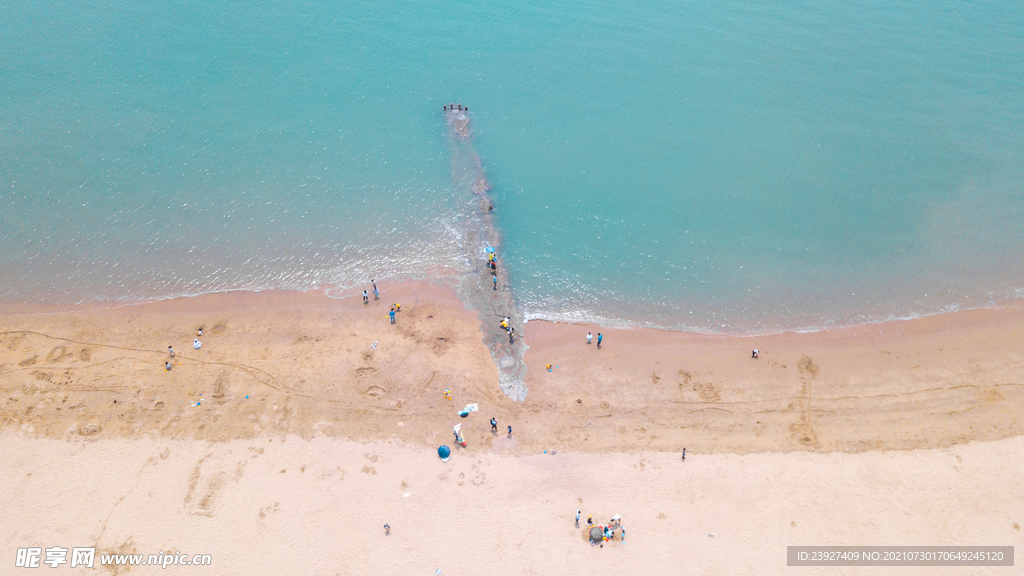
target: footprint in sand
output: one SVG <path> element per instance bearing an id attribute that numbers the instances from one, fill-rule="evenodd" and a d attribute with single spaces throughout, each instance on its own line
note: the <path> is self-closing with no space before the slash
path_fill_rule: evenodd
<path id="1" fill-rule="evenodd" d="M 67 352 L 66 346 L 61 345 L 55 347 L 48 353 L 47 358 L 47 362 L 58 362 L 62 360 L 65 356 Z"/>
<path id="2" fill-rule="evenodd" d="M 25 334 L 10 334 L 7 338 L 7 349 L 12 351 L 18 348 L 22 341 L 25 340 L 26 336 Z"/>
<path id="3" fill-rule="evenodd" d="M 804 355 L 800 359 L 798 363 L 798 369 L 800 373 L 809 374 L 812 378 L 816 378 L 820 371 L 820 367 L 808 356 Z"/>
<path id="4" fill-rule="evenodd" d="M 221 471 L 210 474 L 202 474 L 203 463 L 207 457 L 203 457 L 196 465 L 189 478 L 189 487 L 183 501 L 183 506 L 188 514 L 202 516 L 211 516 L 214 511 L 218 494 L 223 486 L 225 474 Z"/>
<path id="5" fill-rule="evenodd" d="M 275 502 L 274 504 L 261 508 L 258 515 L 261 518 L 265 518 L 269 514 L 278 512 L 280 509 L 279 502 Z"/>
<path id="6" fill-rule="evenodd" d="M 721 395 L 717 387 L 712 382 L 694 382 L 693 387 L 694 391 L 696 391 L 701 400 L 708 402 L 716 402 L 721 399 Z"/>
<path id="7" fill-rule="evenodd" d="M 382 398 L 388 394 L 388 392 L 385 388 L 378 386 L 374 385 L 367 388 L 364 394 L 367 398 L 374 399 L 378 399 Z"/>

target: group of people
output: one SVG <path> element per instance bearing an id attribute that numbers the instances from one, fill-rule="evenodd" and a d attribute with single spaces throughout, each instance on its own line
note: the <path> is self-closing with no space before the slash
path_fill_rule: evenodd
<path id="1" fill-rule="evenodd" d="M 493 252 L 489 252 L 487 264 L 489 270 L 492 278 L 493 288 L 496 291 L 498 287 L 497 280 L 497 261 L 496 256 Z M 509 344 L 513 344 L 515 337 L 515 328 L 510 325 L 511 318 L 506 316 L 499 324 L 501 328 L 505 330 L 509 338 Z"/>
<path id="2" fill-rule="evenodd" d="M 199 339 L 202 335 L 203 331 L 203 327 L 199 327 L 196 333 L 196 337 L 193 343 L 194 349 L 198 351 L 202 347 L 202 343 Z M 168 355 L 170 359 L 176 358 L 176 353 L 170 344 L 168 347 Z M 165 370 L 170 371 L 173 366 L 169 360 L 165 360 Z"/>
<path id="3" fill-rule="evenodd" d="M 453 434 L 456 445 L 466 448 L 468 444 L 462 432 L 462 425 L 461 423 L 453 427 Z M 490 420 L 491 430 L 492 434 L 497 435 L 498 431 L 498 422 L 493 416 Z M 510 440 L 512 436 L 512 425 L 507 425 L 507 435 Z M 467 417 L 469 410 L 466 410 L 459 413 L 462 418 Z M 445 398 L 451 400 L 449 392 L 448 388 L 445 391 Z M 474 404 L 472 411 L 475 411 L 476 408 Z"/>
<path id="4" fill-rule="evenodd" d="M 608 525 L 604 526 L 597 526 L 601 532 L 601 547 L 603 547 L 603 542 L 613 540 L 615 535 L 615 530 L 618 529 L 620 533 L 619 537 L 620 541 L 624 541 L 625 535 L 625 530 L 621 523 L 621 516 L 616 513 L 611 519 Z M 588 516 L 587 521 L 587 526 L 589 532 L 594 526 L 594 522 L 592 516 Z M 577 510 L 575 518 L 575 522 L 578 529 L 580 521 L 581 510 Z M 592 546 L 598 543 L 595 536 L 591 536 L 590 541 Z"/>
<path id="5" fill-rule="evenodd" d="M 487 265 L 491 275 L 492 276 L 493 290 L 497 291 L 498 287 L 497 269 L 496 258 L 495 253 L 488 253 L 488 261 Z"/>
<path id="6" fill-rule="evenodd" d="M 498 424 L 496 418 L 492 417 L 490 420 L 491 429 L 492 433 L 497 434 L 498 430 Z M 508 424 L 507 429 L 507 433 L 509 439 L 512 435 L 512 426 Z"/>
<path id="7" fill-rule="evenodd" d="M 375 282 L 375 280 L 371 279 L 372 288 L 375 300 L 379 300 L 379 290 Z M 362 293 L 364 304 L 369 304 L 369 296 L 368 291 L 364 289 Z"/>
<path id="8" fill-rule="evenodd" d="M 500 322 L 499 326 L 506 331 L 509 337 L 509 343 L 512 344 L 514 343 L 515 332 L 515 328 L 510 325 L 511 317 L 506 317 Z"/>
<path id="9" fill-rule="evenodd" d="M 601 349 L 600 348 L 603 340 L 603 335 L 600 333 L 598 333 L 597 338 L 597 348 Z M 586 336 L 587 344 L 592 344 L 593 336 L 589 331 Z"/>

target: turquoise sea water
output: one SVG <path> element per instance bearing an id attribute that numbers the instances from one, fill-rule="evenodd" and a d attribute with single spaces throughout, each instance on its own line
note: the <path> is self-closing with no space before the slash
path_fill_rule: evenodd
<path id="1" fill-rule="evenodd" d="M 474 205 L 453 174 L 452 153 L 440 107 L 452 101 L 470 105 L 475 149 L 491 181 L 504 258 L 517 299 L 528 318 L 564 318 L 725 332 L 817 327 L 981 306 L 1020 296 L 1024 283 L 1024 5 L 1018 2 L 931 5 L 876 0 L 856 3 L 624 2 L 313 2 L 0 2 L 0 302 L 56 305 L 148 299 L 232 289 L 321 288 L 340 295 L 375 278 L 451 277 L 465 270 L 464 225 Z"/>

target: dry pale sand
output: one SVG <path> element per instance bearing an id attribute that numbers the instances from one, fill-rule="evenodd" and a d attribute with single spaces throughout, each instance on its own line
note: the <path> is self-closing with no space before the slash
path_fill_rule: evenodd
<path id="1" fill-rule="evenodd" d="M 502 395 L 474 313 L 465 310 L 449 289 L 420 282 L 385 287 L 380 302 L 281 292 L 220 294 L 112 309 L 0 315 L 0 441 L 5 455 L 0 487 L 11 493 L 0 529 L 7 556 L 22 546 L 91 546 L 149 554 L 169 548 L 214 554 L 217 574 L 380 574 L 574 573 L 611 567 L 623 572 L 771 573 L 784 571 L 786 544 L 1013 545 L 1020 539 L 1024 378 L 1024 308 L 1015 306 L 813 333 L 731 338 L 532 322 L 519 330 L 528 346 L 528 398 L 515 404 Z M 570 520 L 577 506 L 600 519 L 621 512 L 628 542 L 593 551 Z M 461 421 L 469 445 L 444 465 L 433 452 Z M 487 419 L 514 426 L 513 439 L 490 433 Z M 461 420 L 455 412 L 467 402 L 479 402 L 481 411 Z M 900 573 L 972 573 L 968 569 L 900 569 Z M 587 330 L 606 335 L 602 350 L 584 342 Z M 819 573 L 878 573 L 879 568 L 833 568 Z M 394 301 L 403 304 L 395 326 L 385 316 Z M 190 346 L 197 327 L 204 327 L 202 350 Z M 178 352 L 165 371 L 168 343 Z M 392 537 L 382 537 L 384 521 L 396 528 Z"/>
<path id="2" fill-rule="evenodd" d="M 166 568 L 172 574 L 265 575 L 421 575 L 547 574 L 1017 574 L 1020 568 L 786 568 L 786 545 L 1019 545 L 1024 512 L 1023 437 L 930 450 L 833 453 L 692 454 L 684 464 L 674 452 L 502 456 L 496 447 L 458 452 L 445 464 L 428 449 L 379 442 L 361 443 L 328 438 L 265 438 L 214 443 L 165 439 L 55 440 L 0 436 L 6 465 L 0 478 L 6 496 L 2 530 L 4 566 L 13 566 L 14 549 L 29 546 L 96 546 L 103 552 L 154 554 L 159 550 L 212 554 L 212 566 Z M 621 513 L 627 540 L 592 549 L 572 520 L 576 508 L 602 522 Z M 127 574 L 163 573 L 158 567 L 137 566 Z M 392 535 L 384 536 L 383 523 L 391 524 Z M 77 573 L 64 565 L 59 573 Z"/>

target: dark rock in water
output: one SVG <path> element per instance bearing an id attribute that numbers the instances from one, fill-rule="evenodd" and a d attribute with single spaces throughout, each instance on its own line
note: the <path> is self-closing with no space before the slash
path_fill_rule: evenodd
<path id="1" fill-rule="evenodd" d="M 501 319 L 510 318 L 509 324 L 521 327 L 525 320 L 517 306 L 510 288 L 512 284 L 507 269 L 491 270 L 487 264 L 484 247 L 502 248 L 501 235 L 494 222 L 493 201 L 487 196 L 491 186 L 487 178 L 479 155 L 473 147 L 470 119 L 463 111 L 450 111 L 445 117 L 452 149 L 452 178 L 456 187 L 466 191 L 469 200 L 466 205 L 472 212 L 467 219 L 461 244 L 465 250 L 465 260 L 469 265 L 460 278 L 458 292 L 465 306 L 479 315 L 483 340 L 498 368 L 499 388 L 513 401 L 523 401 L 527 393 L 525 378 L 527 370 L 524 359 L 525 345 L 521 339 L 511 337 L 505 330 L 496 327 Z M 472 211 L 473 203 L 477 204 L 477 211 Z"/>

